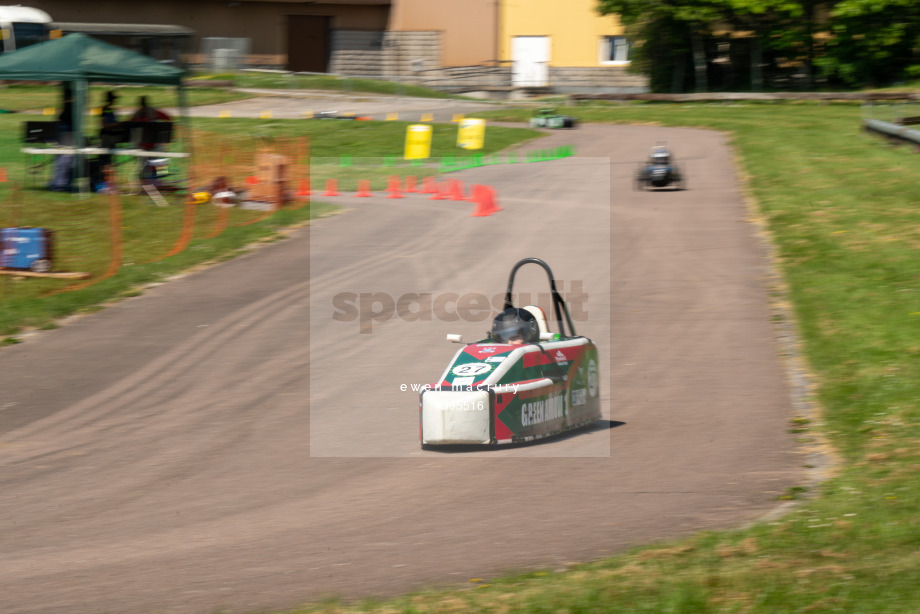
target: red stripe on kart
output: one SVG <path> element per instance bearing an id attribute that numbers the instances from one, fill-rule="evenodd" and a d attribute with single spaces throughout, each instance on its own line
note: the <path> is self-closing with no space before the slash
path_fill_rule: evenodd
<path id="1" fill-rule="evenodd" d="M 464 347 L 464 353 L 481 361 L 491 356 L 501 355 L 510 351 L 515 347 L 507 344 L 488 344 L 486 345 L 475 344 Z"/>

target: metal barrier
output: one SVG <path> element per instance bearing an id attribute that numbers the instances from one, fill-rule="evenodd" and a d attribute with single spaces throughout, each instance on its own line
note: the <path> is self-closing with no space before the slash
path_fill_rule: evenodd
<path id="1" fill-rule="evenodd" d="M 909 105 L 900 104 L 879 106 L 870 104 L 863 104 L 862 109 L 863 124 L 865 128 L 892 137 L 920 144 L 920 130 L 908 127 L 920 123 L 920 116 L 904 114 Z M 886 116 L 886 120 L 876 118 L 875 115 L 881 111 Z"/>

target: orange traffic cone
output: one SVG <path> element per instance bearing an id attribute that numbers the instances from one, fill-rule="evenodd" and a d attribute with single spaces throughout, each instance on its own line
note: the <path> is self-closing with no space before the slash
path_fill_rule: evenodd
<path id="1" fill-rule="evenodd" d="M 432 181 L 431 184 L 431 195 L 428 200 L 442 200 L 447 198 L 446 193 L 442 192 L 440 188 L 436 182 Z"/>
<path id="2" fill-rule="evenodd" d="M 374 195 L 370 192 L 369 186 L 370 184 L 369 180 L 359 180 L 358 185 L 357 191 L 355 194 L 356 197 L 370 197 Z"/>
<path id="3" fill-rule="evenodd" d="M 310 185 L 308 180 L 304 178 L 305 179 L 301 179 L 298 190 L 296 193 L 296 197 L 303 197 L 311 195 Z"/>
<path id="4" fill-rule="evenodd" d="M 476 208 L 471 216 L 476 217 L 489 216 L 502 209 L 496 204 L 496 191 L 490 186 L 484 186 L 476 185 L 473 191 L 476 198 Z"/>
<path id="5" fill-rule="evenodd" d="M 8 182 L 8 178 L 7 171 L 6 167 L 0 167 L 0 182 Z"/>
<path id="6" fill-rule="evenodd" d="M 455 201 L 462 201 L 466 200 L 464 196 L 464 190 L 462 181 L 454 179 L 450 181 L 448 199 Z"/>
<path id="7" fill-rule="evenodd" d="M 485 186 L 486 197 L 491 208 L 493 212 L 501 211 L 502 207 L 499 206 L 498 202 L 497 191 L 491 186 Z"/>
<path id="8" fill-rule="evenodd" d="M 405 182 L 405 186 L 404 191 L 407 193 L 414 193 L 418 192 L 416 176 L 407 176 Z"/>
<path id="9" fill-rule="evenodd" d="M 390 194 L 386 198 L 395 199 L 400 198 L 404 198 L 404 195 L 400 193 L 400 181 L 398 176 L 390 176 L 387 190 Z"/>
<path id="10" fill-rule="evenodd" d="M 259 178 L 256 176 L 248 176 L 246 179 L 246 183 L 249 185 L 258 185 L 259 183 Z"/>
<path id="11" fill-rule="evenodd" d="M 339 196 L 340 194 L 337 190 L 337 179 L 332 178 L 327 180 L 326 185 L 326 190 L 323 194 L 323 196 Z"/>
<path id="12" fill-rule="evenodd" d="M 435 178 L 431 176 L 428 176 L 423 179 L 423 185 L 421 193 L 426 194 L 431 194 L 438 193 L 438 189 L 436 183 Z"/>

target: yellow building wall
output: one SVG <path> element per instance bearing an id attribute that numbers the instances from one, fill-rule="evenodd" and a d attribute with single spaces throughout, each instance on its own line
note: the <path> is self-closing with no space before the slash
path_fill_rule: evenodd
<path id="1" fill-rule="evenodd" d="M 624 35 L 624 29 L 616 15 L 600 16 L 596 10 L 596 0 L 502 0 L 499 22 L 501 60 L 511 61 L 511 41 L 514 36 L 548 36 L 550 40 L 550 66 L 561 67 L 585 67 L 600 66 L 601 42 L 603 36 Z"/>
<path id="2" fill-rule="evenodd" d="M 497 51 L 496 0 L 465 0 L 461 3 L 454 0 L 393 0 L 388 30 L 394 31 L 442 31 L 442 66 L 463 66 L 480 64 L 495 60 Z"/>

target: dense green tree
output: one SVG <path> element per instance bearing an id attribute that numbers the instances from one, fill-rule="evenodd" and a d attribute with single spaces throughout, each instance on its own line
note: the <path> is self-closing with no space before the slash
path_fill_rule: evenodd
<path id="1" fill-rule="evenodd" d="M 602 14 L 618 14 L 627 30 L 627 35 L 635 44 L 633 52 L 633 64 L 637 70 L 649 75 L 652 90 L 677 92 L 692 89 L 703 91 L 708 90 L 707 63 L 705 42 L 710 36 L 711 24 L 718 22 L 724 16 L 720 11 L 723 7 L 721 0 L 599 0 L 598 11 Z"/>
<path id="2" fill-rule="evenodd" d="M 920 3 L 916 0 L 841 0 L 832 10 L 826 51 L 816 62 L 826 76 L 834 82 L 851 86 L 886 85 L 910 77 L 920 77 Z"/>
<path id="3" fill-rule="evenodd" d="M 812 88 L 816 79 L 849 86 L 880 85 L 910 76 L 920 77 L 920 0 L 598 0 L 598 10 L 603 14 L 619 14 L 635 47 L 634 64 L 639 71 L 649 75 L 653 91 L 705 91 L 713 87 L 723 89 L 759 89 L 765 85 Z M 719 32 L 731 32 L 729 36 L 719 38 Z"/>

